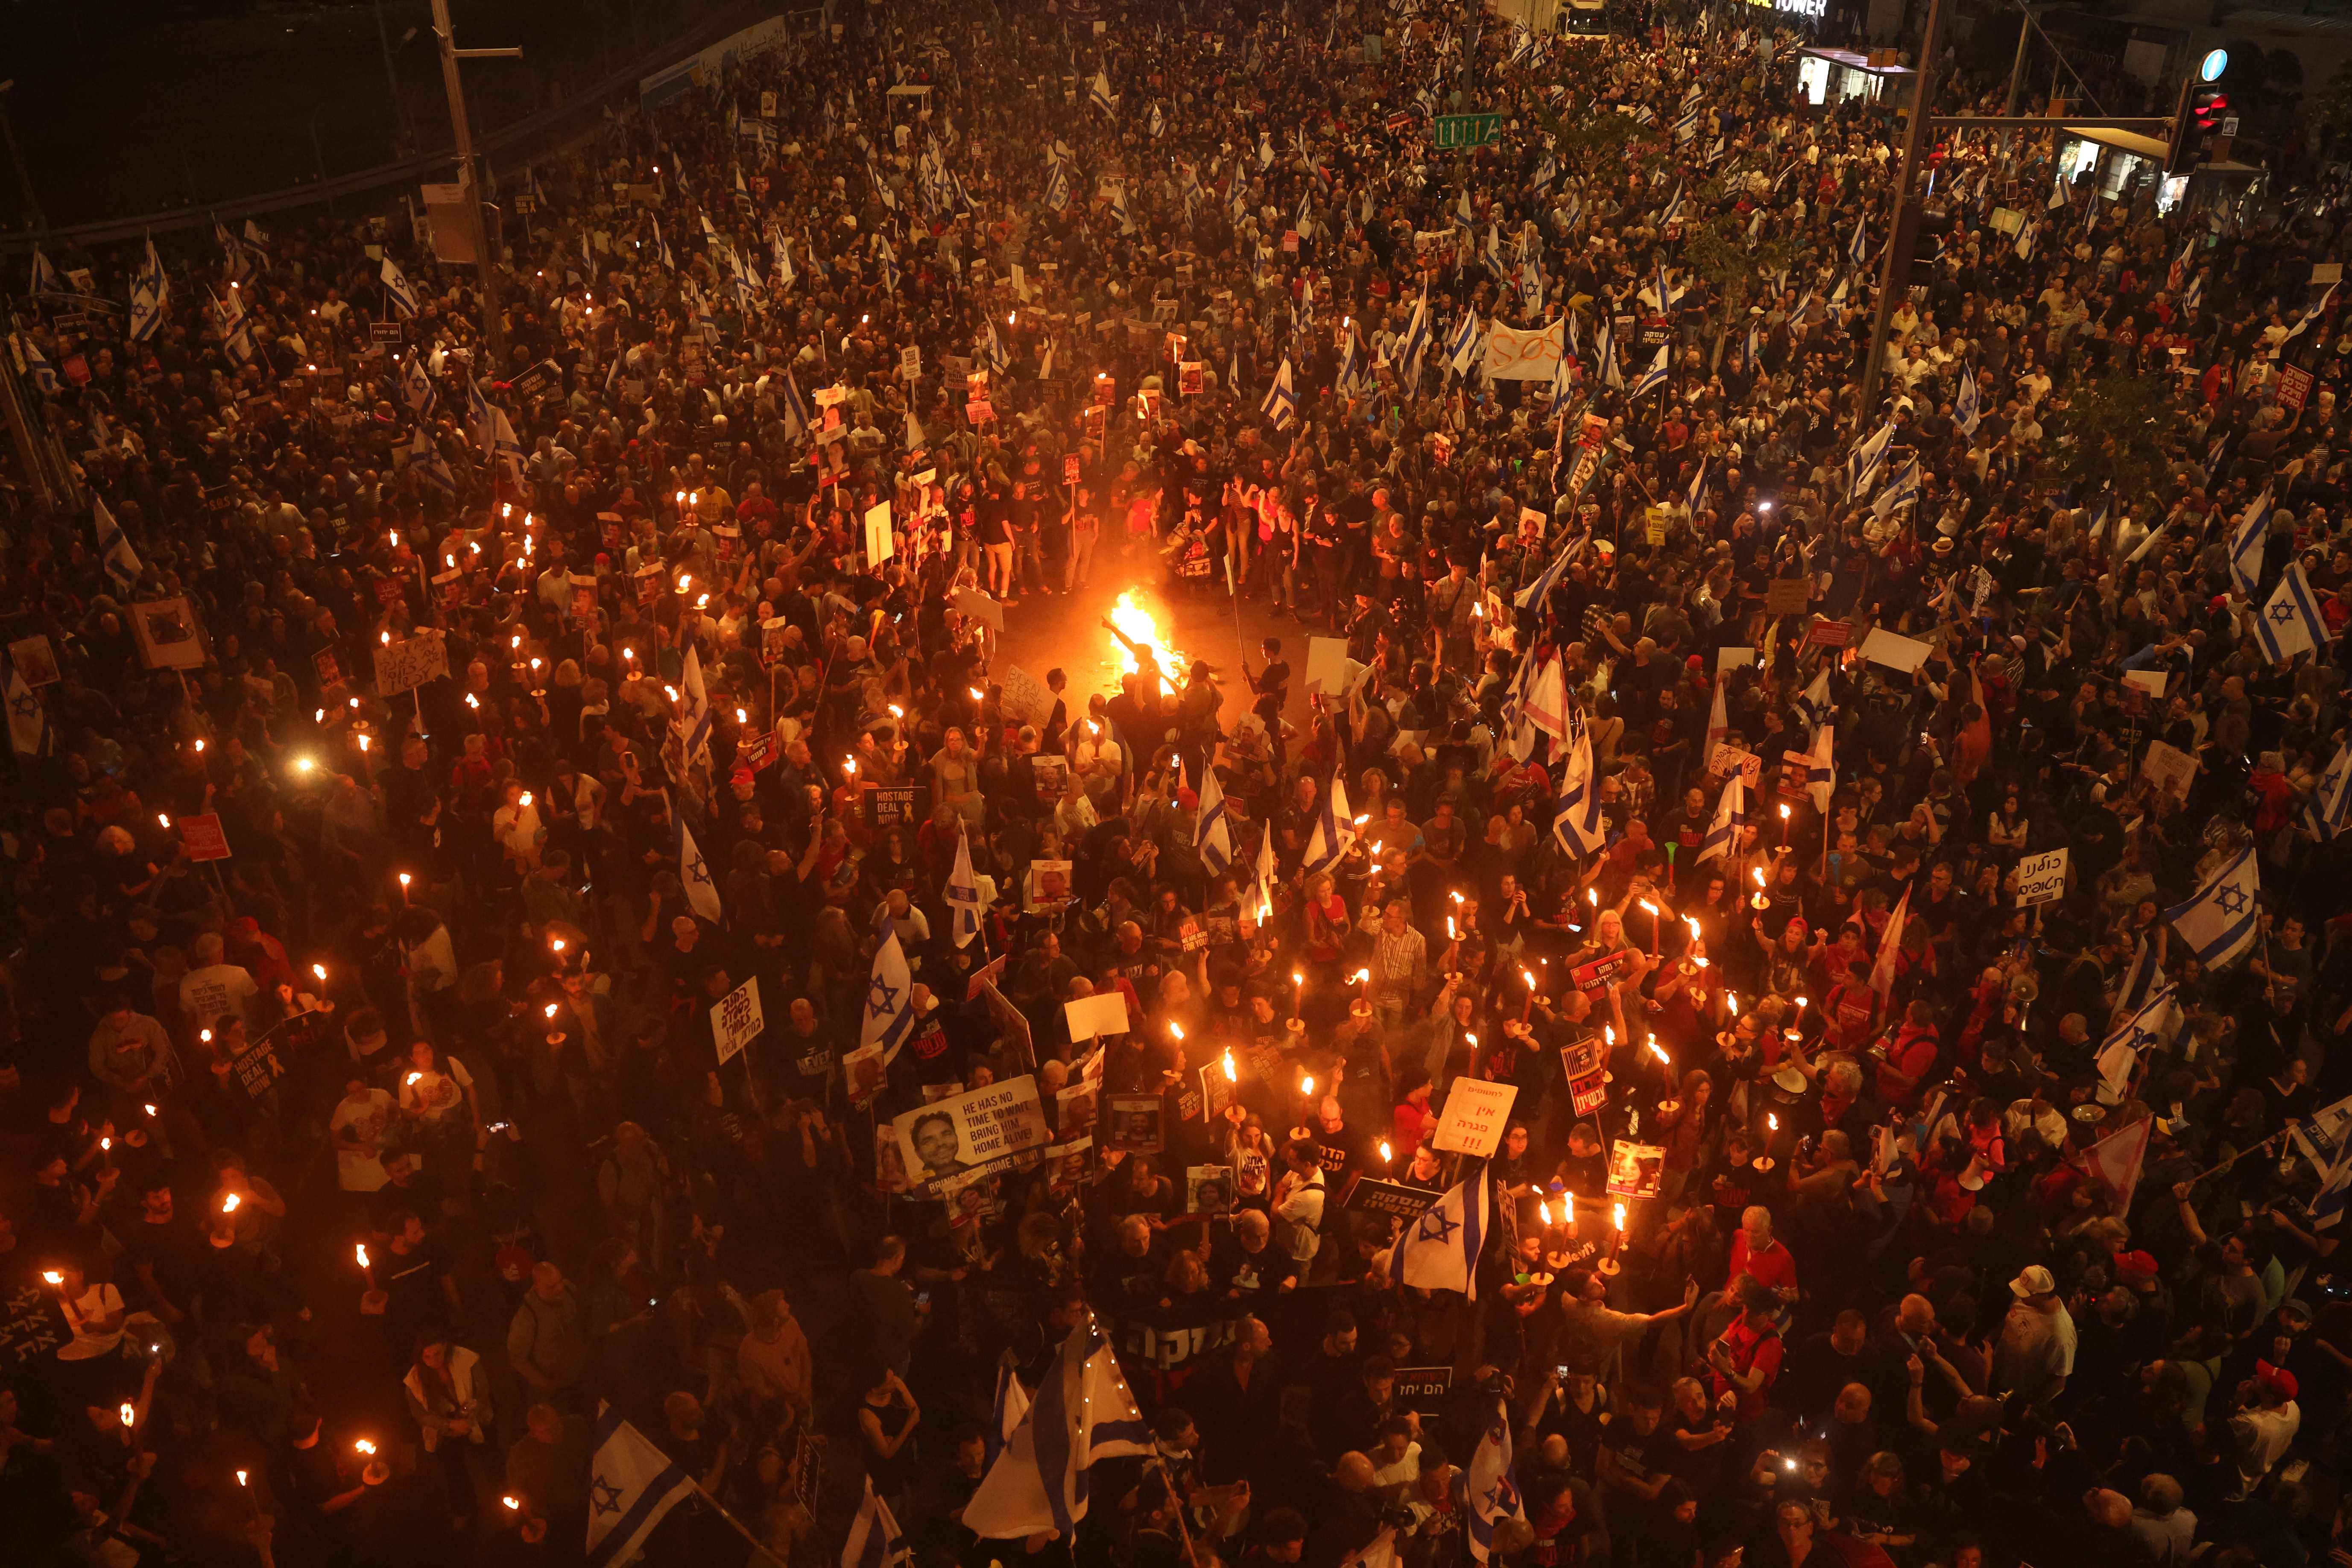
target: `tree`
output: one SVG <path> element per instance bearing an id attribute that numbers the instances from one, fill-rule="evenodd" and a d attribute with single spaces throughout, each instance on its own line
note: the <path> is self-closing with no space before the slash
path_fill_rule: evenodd
<path id="1" fill-rule="evenodd" d="M 2177 413 L 2161 380 L 2123 370 L 2113 370 L 2076 387 L 2050 422 L 2053 437 L 2053 465 L 2060 476 L 2085 493 L 2111 481 L 2124 505 L 2161 489 L 2173 462 L 2163 439 Z"/>

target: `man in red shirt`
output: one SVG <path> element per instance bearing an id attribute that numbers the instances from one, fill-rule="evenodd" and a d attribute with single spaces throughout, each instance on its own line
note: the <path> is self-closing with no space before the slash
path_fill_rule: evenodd
<path id="1" fill-rule="evenodd" d="M 1789 1249 L 1773 1237 L 1771 1211 L 1760 1205 L 1751 1205 L 1743 1212 L 1739 1231 L 1733 1237 L 1730 1254 L 1728 1289 L 1738 1289 L 1742 1278 L 1752 1279 L 1768 1292 L 1768 1300 L 1776 1305 L 1794 1302 L 1798 1298 L 1797 1277 L 1793 1258 Z"/>

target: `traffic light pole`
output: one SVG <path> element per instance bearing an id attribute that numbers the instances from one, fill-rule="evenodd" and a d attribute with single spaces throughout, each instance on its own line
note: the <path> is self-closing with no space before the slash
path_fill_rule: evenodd
<path id="1" fill-rule="evenodd" d="M 485 344 L 493 379 L 503 371 L 505 341 L 496 268 L 483 211 L 484 186 L 475 157 L 459 67 L 461 60 L 479 58 L 520 58 L 521 48 L 457 48 L 446 0 L 432 0 L 432 12 L 452 124 L 460 187 L 466 192 L 465 211 L 468 237 L 475 248 L 481 297 Z"/>
<path id="2" fill-rule="evenodd" d="M 1906 277 L 1916 227 L 1917 172 L 1925 147 L 1939 42 L 1948 0 L 1930 0 L 1895 187 L 1897 199 L 1882 267 L 1863 383 L 1861 406 L 1865 424 L 1874 419 L 1894 306 L 1894 293 L 1897 279 Z"/>

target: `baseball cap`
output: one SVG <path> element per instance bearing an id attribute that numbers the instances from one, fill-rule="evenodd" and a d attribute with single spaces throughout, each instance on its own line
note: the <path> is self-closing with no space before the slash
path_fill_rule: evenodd
<path id="1" fill-rule="evenodd" d="M 2010 1288 L 2014 1295 L 2021 1297 L 2053 1293 L 2055 1289 L 2054 1279 L 2047 1268 L 2038 1265 L 2032 1265 L 2024 1268 L 2011 1283 Z"/>
<path id="2" fill-rule="evenodd" d="M 2152 1255 L 2144 1250 L 2133 1250 L 2117 1254 L 2115 1258 L 2115 1267 L 2118 1279 L 2136 1278 L 2153 1279 L 2158 1271 L 2158 1264 Z"/>
<path id="3" fill-rule="evenodd" d="M 2257 1360 L 2254 1376 L 2255 1383 L 2286 1399 L 2295 1399 L 2299 1391 L 2299 1384 L 2294 1374 L 2284 1368 L 2275 1366 L 2266 1361 Z"/>

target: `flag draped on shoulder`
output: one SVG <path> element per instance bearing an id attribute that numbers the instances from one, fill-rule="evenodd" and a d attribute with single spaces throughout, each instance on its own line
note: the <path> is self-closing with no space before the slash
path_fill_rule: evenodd
<path id="1" fill-rule="evenodd" d="M 1461 1291 L 1469 1300 L 1476 1300 L 1475 1268 L 1489 1228 L 1492 1205 L 1489 1168 L 1483 1160 L 1473 1176 L 1443 1193 L 1418 1218 L 1407 1223 L 1391 1252 L 1389 1274 L 1391 1284 L 1424 1289 Z"/>
<path id="2" fill-rule="evenodd" d="M 1066 1541 L 1088 1512 L 1092 1465 L 1100 1458 L 1147 1456 L 1153 1451 L 1152 1436 L 1100 1329 L 1090 1315 L 1068 1334 L 1023 1419 L 964 1508 L 963 1526 L 984 1539 L 1005 1539 L 1056 1530 Z"/>
<path id="3" fill-rule="evenodd" d="M 652 1531 L 671 1510 L 697 1490 L 690 1477 L 632 1425 L 607 1408 L 599 1420 L 599 1442 L 592 1461 L 585 1560 L 590 1568 L 618 1568 L 635 1557 Z"/>
<path id="4" fill-rule="evenodd" d="M 2193 953 L 2208 971 L 2221 968 L 2249 950 L 2254 940 L 2260 894 L 2259 868 L 2251 843 L 2226 863 L 2192 898 L 2166 910 L 2166 918 L 2189 945 Z"/>

